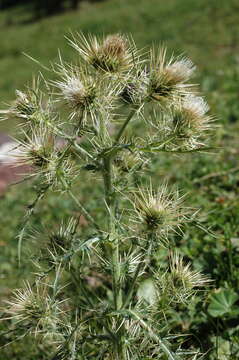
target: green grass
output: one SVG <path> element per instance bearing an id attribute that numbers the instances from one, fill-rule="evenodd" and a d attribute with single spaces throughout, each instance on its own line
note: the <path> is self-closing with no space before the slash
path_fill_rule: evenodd
<path id="1" fill-rule="evenodd" d="M 239 41 L 238 13 L 239 5 L 237 0 L 169 0 L 165 1 L 153 0 L 110 0 L 93 4 L 85 2 L 77 12 L 70 12 L 33 23 L 19 24 L 30 17 L 27 9 L 22 8 L 0 13 L 0 27 L 5 36 L 1 36 L 0 73 L 1 84 L 0 93 L 2 103 L 13 99 L 15 88 L 22 89 L 27 84 L 31 83 L 32 75 L 39 71 L 39 66 L 22 55 L 24 51 L 47 66 L 57 60 L 57 49 L 59 48 L 65 60 L 70 61 L 76 54 L 66 42 L 64 36 L 70 34 L 70 30 L 96 34 L 116 32 L 131 33 L 139 47 L 151 44 L 163 43 L 177 54 L 184 52 L 194 61 L 198 68 L 198 74 L 195 81 L 199 83 L 220 125 L 210 142 L 217 147 L 211 154 L 199 154 L 171 157 L 163 155 L 158 156 L 148 171 L 148 175 L 154 176 L 154 181 L 165 178 L 188 194 L 188 205 L 200 210 L 197 220 L 208 232 L 199 228 L 197 224 L 191 224 L 183 237 L 175 239 L 176 244 L 193 263 L 195 268 L 201 269 L 212 277 L 214 281 L 212 287 L 223 291 L 231 289 L 237 292 L 239 284 L 239 221 L 238 217 L 239 207 L 239 168 L 238 159 L 239 103 L 238 99 L 239 87 L 238 45 Z M 209 351 L 205 359 L 214 360 L 233 360 L 238 358 L 239 326 L 238 317 L 231 309 L 215 319 L 210 313 L 208 305 L 213 302 L 214 288 L 200 305 L 197 298 L 187 313 L 180 309 L 172 318 L 172 326 L 176 332 L 193 333 L 188 345 L 201 345 L 203 350 Z M 22 217 L 28 204 L 33 200 L 35 194 L 25 183 L 12 188 L 1 199 L 0 204 L 1 252 L 0 259 L 2 274 L 0 289 L 3 298 L 7 297 L 11 289 L 19 285 L 26 277 L 30 278 L 32 269 L 26 257 L 22 260 L 21 268 L 17 264 L 17 242 L 15 237 L 21 225 Z M 67 199 L 49 195 L 39 206 L 32 220 L 32 225 L 59 223 L 62 216 L 69 215 L 73 204 Z M 18 344 L 5 349 L 0 356 L 0 360 L 13 359 L 46 359 L 44 355 L 29 345 L 27 354 L 23 345 Z M 89 202 L 89 206 L 97 216 L 98 211 L 96 204 L 88 199 L 91 185 L 79 183 L 81 198 Z M 14 123 L 1 123 L 2 130 L 14 132 Z M 99 183 L 95 188 L 95 194 L 100 196 L 101 187 Z M 7 27 L 10 18 L 13 25 Z"/>

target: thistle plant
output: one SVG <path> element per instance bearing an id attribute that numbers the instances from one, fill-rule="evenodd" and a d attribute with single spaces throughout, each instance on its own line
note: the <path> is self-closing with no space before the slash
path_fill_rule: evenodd
<path id="1" fill-rule="evenodd" d="M 147 176 L 151 160 L 160 153 L 179 154 L 206 150 L 208 133 L 212 126 L 212 119 L 208 114 L 208 105 L 198 94 L 197 87 L 189 82 L 196 67 L 185 57 L 169 57 L 165 48 L 152 49 L 143 54 L 136 46 L 132 38 L 117 34 L 99 38 L 77 34 L 69 41 L 76 52 L 76 63 L 65 63 L 60 54 L 59 61 L 49 70 L 55 75 L 54 80 L 45 80 L 41 75 L 27 91 L 16 91 L 17 99 L 9 109 L 2 112 L 4 118 L 15 117 L 20 120 L 18 147 L 18 163 L 30 165 L 37 196 L 29 207 L 19 237 L 19 259 L 23 240 L 28 239 L 31 257 L 36 267 L 36 278 L 33 284 L 26 283 L 25 289 L 17 290 L 4 311 L 6 319 L 11 320 L 10 328 L 17 338 L 33 334 L 34 338 L 49 350 L 47 359 L 168 359 L 173 360 L 198 358 L 197 350 L 184 348 L 179 336 L 172 334 L 168 320 L 170 310 L 180 304 L 187 305 L 196 292 L 207 285 L 209 280 L 191 267 L 175 249 L 174 234 L 182 235 L 184 228 L 194 214 L 179 191 L 171 189 L 164 180 L 153 187 L 154 181 Z M 70 197 L 78 208 L 79 216 L 62 220 L 57 230 L 48 225 L 37 229 L 31 227 L 31 216 L 39 202 L 51 190 Z M 86 180 L 85 173 L 89 173 L 93 189 L 96 181 L 102 192 L 95 197 L 101 212 L 96 217 L 93 210 L 81 201 L 81 182 Z M 155 265 L 155 258 L 161 250 L 165 255 L 166 268 Z M 150 281 L 150 298 L 144 294 L 144 285 Z M 87 227 L 80 226 L 80 216 L 87 221 Z"/>

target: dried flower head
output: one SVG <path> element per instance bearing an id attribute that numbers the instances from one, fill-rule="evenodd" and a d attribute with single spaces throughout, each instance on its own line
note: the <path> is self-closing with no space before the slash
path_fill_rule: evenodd
<path id="1" fill-rule="evenodd" d="M 134 43 L 125 37 L 119 34 L 108 35 L 105 39 L 99 40 L 94 36 L 87 39 L 84 35 L 80 34 L 77 40 L 70 41 L 71 45 L 75 48 L 84 59 L 88 63 L 98 70 L 111 73 L 116 73 L 121 72 L 130 68 L 133 64 L 137 57 L 136 55 L 137 53 Z"/>
<path id="2" fill-rule="evenodd" d="M 161 48 L 157 54 L 153 49 L 151 52 L 151 56 L 149 74 L 149 92 L 153 98 L 161 102 L 173 102 L 182 96 L 187 94 L 191 91 L 192 85 L 186 83 L 189 79 L 193 72 L 195 68 L 191 61 L 185 58 L 178 60 L 172 57 L 168 62 L 166 59 L 166 48 Z"/>
<path id="3" fill-rule="evenodd" d="M 163 237 L 166 241 L 168 232 L 180 230 L 182 223 L 186 221 L 186 215 L 188 211 L 182 207 L 183 198 L 178 196 L 178 192 L 173 193 L 168 192 L 166 184 L 155 193 L 152 188 L 152 184 L 148 189 L 140 189 L 136 195 L 134 203 L 135 215 L 132 220 L 143 225 L 145 231 L 151 233 L 156 233 L 159 237 Z"/>

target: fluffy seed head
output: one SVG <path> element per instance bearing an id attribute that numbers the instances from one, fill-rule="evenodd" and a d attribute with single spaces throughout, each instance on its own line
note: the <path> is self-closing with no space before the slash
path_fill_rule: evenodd
<path id="1" fill-rule="evenodd" d="M 175 84 L 179 83 L 183 83 L 189 80 L 194 72 L 195 71 L 195 67 L 191 60 L 186 58 L 184 58 L 171 63 L 169 63 L 165 68 L 165 72 L 168 72 L 169 76 L 171 75 L 172 82 L 176 83 Z"/>

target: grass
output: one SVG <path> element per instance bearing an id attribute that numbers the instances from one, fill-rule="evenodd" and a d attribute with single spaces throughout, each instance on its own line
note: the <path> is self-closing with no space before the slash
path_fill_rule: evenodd
<path id="1" fill-rule="evenodd" d="M 239 38 L 238 17 L 239 3 L 235 0 L 199 0 L 195 1 L 187 0 L 110 0 L 93 4 L 84 2 L 78 12 L 70 12 L 33 23 L 27 22 L 30 16 L 29 9 L 25 8 L 14 9 L 0 14 L 0 27 L 5 34 L 1 38 L 0 72 L 1 86 L 1 102 L 10 101 L 14 96 L 14 90 L 23 88 L 39 70 L 39 66 L 22 55 L 24 51 L 47 66 L 58 59 L 57 48 L 61 49 L 64 59 L 70 61 L 75 55 L 74 51 L 66 44 L 64 36 L 76 31 L 90 32 L 95 34 L 117 32 L 132 33 L 138 45 L 143 46 L 153 43 L 165 43 L 169 49 L 178 53 L 185 52 L 198 66 L 198 76 L 195 81 L 202 83 L 201 87 L 220 125 L 211 141 L 217 148 L 210 154 L 199 154 L 169 157 L 162 154 L 156 158 L 147 175 L 153 175 L 155 183 L 160 179 L 166 177 L 171 184 L 176 183 L 182 191 L 188 193 L 188 205 L 200 210 L 196 223 L 190 225 L 183 238 L 175 238 L 176 244 L 193 263 L 195 268 L 201 269 L 213 278 L 213 285 L 203 304 L 199 304 L 197 297 L 187 312 L 180 309 L 172 316 L 172 327 L 175 331 L 193 334 L 187 345 L 201 346 L 202 350 L 207 351 L 206 359 L 215 360 L 238 359 L 239 341 L 238 302 L 223 310 L 223 303 L 216 318 L 212 314 L 210 304 L 215 305 L 215 295 L 229 290 L 237 292 L 239 284 L 239 239 L 238 160 L 239 103 L 238 99 L 239 85 L 238 50 Z M 22 217 L 26 207 L 34 197 L 34 189 L 30 191 L 28 185 L 22 184 L 11 188 L 1 199 L 0 205 L 1 251 L 0 259 L 2 274 L 0 289 L 3 298 L 8 297 L 11 288 L 15 288 L 25 278 L 30 276 L 32 269 L 27 258 L 23 257 L 21 267 L 17 266 L 17 242 L 15 236 L 21 225 Z M 42 201 L 32 219 L 32 225 L 58 223 L 63 215 L 69 215 L 72 208 L 76 211 L 71 201 L 50 194 L 48 198 Z M 4 349 L 0 359 L 46 359 L 45 355 L 31 346 L 28 341 L 27 353 L 23 345 L 17 344 Z M 80 182 L 79 186 L 82 200 L 89 201 L 89 205 L 96 216 L 100 216 L 95 203 L 87 197 L 91 190 L 87 182 Z M 14 123 L 1 123 L 2 131 L 14 132 Z M 94 191 L 99 194 L 101 189 L 99 183 Z"/>

